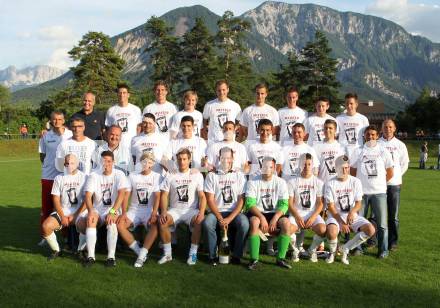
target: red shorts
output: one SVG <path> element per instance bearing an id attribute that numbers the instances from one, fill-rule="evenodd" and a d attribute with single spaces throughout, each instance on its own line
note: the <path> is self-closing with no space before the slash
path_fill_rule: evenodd
<path id="1" fill-rule="evenodd" d="M 42 230 L 41 227 L 45 219 L 50 216 L 54 209 L 53 200 L 51 193 L 52 187 L 54 182 L 53 180 L 41 179 L 41 185 L 42 189 L 41 198 L 42 196 L 41 202 L 42 202 L 40 214 L 40 234 L 42 234 Z"/>

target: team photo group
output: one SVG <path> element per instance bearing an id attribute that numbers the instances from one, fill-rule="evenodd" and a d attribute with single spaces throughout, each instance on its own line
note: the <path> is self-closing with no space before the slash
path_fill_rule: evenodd
<path id="1" fill-rule="evenodd" d="M 155 100 L 142 110 L 130 102 L 130 88 L 125 84 L 117 85 L 118 102 L 104 113 L 95 109 L 95 95 L 89 91 L 83 95 L 83 108 L 67 119 L 61 111 L 52 111 L 49 129 L 43 133 L 39 143 L 40 158 L 42 165 L 41 245 L 49 247 L 48 261 L 56 260 L 62 254 L 56 232 L 65 235 L 72 230 L 79 234 L 78 245 L 72 248 L 85 267 L 95 264 L 95 247 L 102 229 L 106 237 L 107 251 L 106 266 L 116 266 L 116 249 L 123 243 L 133 251 L 134 267 L 142 267 L 149 257 L 149 253 L 156 241 L 163 252 L 157 263 L 162 264 L 172 261 L 178 224 L 185 223 L 190 231 L 190 245 L 187 260 L 188 266 L 197 264 L 200 242 L 208 253 L 208 262 L 214 266 L 219 262 L 239 265 L 246 260 L 249 271 L 260 267 L 260 244 L 266 242 L 264 253 L 274 256 L 275 265 L 288 269 L 302 258 L 316 263 L 322 257 L 328 265 L 338 260 L 348 266 L 350 255 L 362 255 L 367 247 L 377 246 L 377 258 L 382 259 L 398 248 L 400 191 L 403 177 L 408 168 L 409 160 L 406 145 L 395 137 L 396 125 L 392 119 L 386 119 L 379 126 L 371 125 L 365 116 L 357 112 L 358 98 L 354 92 L 345 94 L 345 109 L 335 117 L 327 114 L 331 102 L 325 97 L 316 98 L 313 113 L 309 113 L 300 107 L 299 91 L 293 86 L 285 92 L 285 107 L 277 110 L 266 102 L 268 87 L 264 84 L 255 85 L 255 103 L 242 110 L 239 104 L 230 99 L 228 81 L 219 80 L 214 89 L 217 97 L 204 105 L 203 112 L 196 110 L 198 99 L 196 91 L 186 91 L 183 96 L 183 111 L 167 100 L 168 90 L 166 83 L 159 81 L 153 85 Z M 140 243 L 133 231 L 139 226 L 145 226 L 145 236 Z M 312 241 L 305 240 L 305 230 L 313 233 Z"/>

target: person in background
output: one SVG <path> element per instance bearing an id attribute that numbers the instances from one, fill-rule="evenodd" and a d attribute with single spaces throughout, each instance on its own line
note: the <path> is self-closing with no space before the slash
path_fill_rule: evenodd
<path id="1" fill-rule="evenodd" d="M 419 168 L 420 169 L 426 169 L 426 164 L 428 157 L 428 145 L 427 141 L 424 141 L 421 146 L 420 151 Z"/>

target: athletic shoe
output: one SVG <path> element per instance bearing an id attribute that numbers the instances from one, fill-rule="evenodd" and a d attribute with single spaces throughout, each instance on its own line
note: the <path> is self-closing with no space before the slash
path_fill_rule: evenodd
<path id="1" fill-rule="evenodd" d="M 336 253 L 329 253 L 328 257 L 325 259 L 325 262 L 328 264 L 330 264 L 334 262 L 335 254 Z"/>
<path id="2" fill-rule="evenodd" d="M 83 263 L 84 267 L 90 267 L 94 265 L 95 263 L 95 259 L 90 257 L 88 258 Z"/>
<path id="3" fill-rule="evenodd" d="M 217 260 L 214 258 L 215 259 L 210 259 L 209 262 L 213 267 L 215 267 L 219 264 L 217 264 Z"/>
<path id="4" fill-rule="evenodd" d="M 188 258 L 187 260 L 187 264 L 191 266 L 196 264 L 197 260 L 197 254 L 195 253 L 191 253 Z"/>
<path id="5" fill-rule="evenodd" d="M 398 249 L 398 245 L 396 244 L 392 244 L 389 246 L 389 250 L 392 251 L 396 251 Z"/>
<path id="6" fill-rule="evenodd" d="M 341 250 L 342 248 L 342 253 L 341 262 L 346 265 L 349 265 L 348 254 L 349 256 L 349 250 L 342 247 Z"/>
<path id="7" fill-rule="evenodd" d="M 105 263 L 105 266 L 108 267 L 114 267 L 116 266 L 116 262 L 114 258 L 108 258 Z"/>
<path id="8" fill-rule="evenodd" d="M 388 257 L 389 256 L 389 252 L 388 251 L 384 251 L 382 252 L 378 255 L 379 260 L 380 259 L 384 259 Z"/>
<path id="9" fill-rule="evenodd" d="M 85 250 L 75 251 L 75 256 L 79 261 L 83 261 L 87 260 L 87 254 Z"/>
<path id="10" fill-rule="evenodd" d="M 259 260 L 252 260 L 248 265 L 248 269 L 251 270 L 252 270 L 252 271 L 257 269 L 258 261 Z"/>
<path id="11" fill-rule="evenodd" d="M 170 255 L 164 255 L 161 257 L 162 258 L 158 260 L 158 264 L 162 264 L 172 261 L 172 256 Z"/>
<path id="12" fill-rule="evenodd" d="M 299 250 L 295 249 L 292 252 L 291 261 L 297 263 L 295 262 L 299 262 L 300 258 L 299 257 Z"/>
<path id="13" fill-rule="evenodd" d="M 231 262 L 230 263 L 234 265 L 240 265 L 241 263 L 241 262 L 240 258 L 232 256 L 231 258 Z"/>
<path id="14" fill-rule="evenodd" d="M 292 267 L 285 259 L 277 259 L 276 264 L 278 266 L 282 268 L 289 269 L 293 268 Z"/>
<path id="15" fill-rule="evenodd" d="M 54 261 L 59 255 L 60 257 L 60 252 L 58 251 L 52 251 L 52 253 L 47 257 L 47 261 L 52 262 L 50 261 Z"/>
<path id="16" fill-rule="evenodd" d="M 42 238 L 37 244 L 40 248 L 41 247 L 45 246 L 47 242 L 46 239 Z"/>
<path id="17" fill-rule="evenodd" d="M 143 258 L 139 258 L 135 261 L 134 266 L 135 268 L 139 268 L 143 267 L 144 264 L 147 259 L 147 257 Z"/>
<path id="18" fill-rule="evenodd" d="M 310 261 L 314 263 L 318 262 L 318 259 L 316 251 L 312 251 L 314 252 L 308 252 L 310 257 Z"/>

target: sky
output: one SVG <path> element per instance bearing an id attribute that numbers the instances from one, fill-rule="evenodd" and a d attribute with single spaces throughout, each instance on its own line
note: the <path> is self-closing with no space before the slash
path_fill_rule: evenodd
<path id="1" fill-rule="evenodd" d="M 203 1 L 181 0 L 163 0 L 159 1 L 135 0 L 41 0 L 37 1 L 19 0 L 0 0 L 0 70 L 12 65 L 18 68 L 43 64 L 65 69 L 72 65 L 67 53 L 81 38 L 87 31 L 101 31 L 108 35 L 112 36 L 131 29 L 144 23 L 153 15 L 160 16 L 171 10 L 180 7 L 201 4 L 220 16 L 225 10 L 231 10 L 237 16 L 260 5 L 265 1 L 243 0 L 207 0 Z M 350 0 L 300 1 L 284 0 L 288 3 L 313 3 L 330 7 L 340 11 L 350 11 L 382 17 L 395 22 L 404 27 L 410 33 L 424 36 L 435 42 L 440 42 L 440 0 Z"/>

